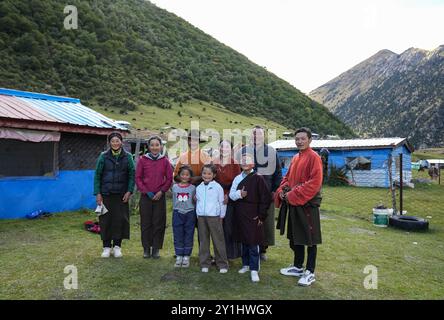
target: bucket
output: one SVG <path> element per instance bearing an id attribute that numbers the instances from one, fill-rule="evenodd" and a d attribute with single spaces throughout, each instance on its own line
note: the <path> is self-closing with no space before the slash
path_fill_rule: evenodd
<path id="1" fill-rule="evenodd" d="M 373 224 L 378 227 L 387 227 L 389 223 L 389 216 L 393 214 L 393 209 L 377 209 L 373 208 Z"/>

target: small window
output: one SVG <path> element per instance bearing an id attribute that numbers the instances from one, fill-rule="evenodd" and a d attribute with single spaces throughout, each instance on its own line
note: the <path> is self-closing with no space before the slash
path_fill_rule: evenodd
<path id="1" fill-rule="evenodd" d="M 56 167 L 56 142 L 42 142 L 38 143 L 21 141 L 12 139 L 0 139 L 0 178 L 11 177 L 36 176 L 42 176 L 51 177 L 55 175 Z"/>
<path id="2" fill-rule="evenodd" d="M 352 170 L 371 170 L 371 158 L 369 157 L 347 157 L 346 160 L 346 167 Z"/>

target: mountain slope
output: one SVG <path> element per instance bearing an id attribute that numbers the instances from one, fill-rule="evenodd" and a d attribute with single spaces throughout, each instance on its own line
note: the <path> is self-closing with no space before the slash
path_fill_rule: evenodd
<path id="1" fill-rule="evenodd" d="M 383 50 L 332 80 L 311 92 L 310 97 L 323 104 L 347 124 L 352 125 L 355 131 L 363 136 L 408 136 L 413 144 L 418 147 L 433 146 L 444 146 L 444 137 L 442 133 L 444 129 L 444 45 L 430 51 L 411 48 L 399 55 L 387 50 Z"/>
<path id="2" fill-rule="evenodd" d="M 97 111 L 113 119 L 124 120 L 130 122 L 134 133 L 140 130 L 142 131 L 147 130 L 159 132 L 168 132 L 168 127 L 175 128 L 181 128 L 187 130 L 191 129 L 191 121 L 199 121 L 199 128 L 203 130 L 207 128 L 215 129 L 222 135 L 224 129 L 232 129 L 235 134 L 235 129 L 247 128 L 251 128 L 255 125 L 261 125 L 266 128 L 276 130 L 276 139 L 283 139 L 283 132 L 288 131 L 287 128 L 275 122 L 259 117 L 246 116 L 234 113 L 219 105 L 212 103 L 191 100 L 183 103 L 181 107 L 178 103 L 173 103 L 171 108 L 167 109 L 160 109 L 154 106 L 148 106 L 140 105 L 137 110 L 124 112 L 123 114 L 117 113 L 115 109 L 104 107 L 92 107 Z"/>
<path id="3" fill-rule="evenodd" d="M 141 105 L 169 109 L 174 102 L 179 103 L 194 99 L 221 104 L 234 112 L 246 115 L 262 116 L 280 123 L 289 128 L 294 128 L 302 125 L 309 126 L 316 132 L 350 136 L 353 132 L 323 106 L 307 97 L 298 90 L 230 48 L 222 44 L 175 15 L 159 8 L 149 2 L 138 0 L 102 0 L 98 1 L 74 0 L 69 3 L 78 7 L 79 26 L 78 30 L 64 30 L 63 23 L 65 16 L 63 10 L 66 3 L 55 0 L 3 0 L 0 4 L 0 86 L 80 97 L 85 103 L 92 105 L 118 107 L 132 111 Z"/>

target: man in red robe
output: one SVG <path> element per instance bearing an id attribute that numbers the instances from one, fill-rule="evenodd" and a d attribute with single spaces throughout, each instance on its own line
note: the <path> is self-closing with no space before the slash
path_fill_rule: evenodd
<path id="1" fill-rule="evenodd" d="M 293 158 L 288 171 L 276 192 L 275 199 L 275 205 L 279 208 L 284 201 L 288 210 L 288 217 L 287 238 L 289 239 L 291 248 L 294 252 L 294 264 L 289 267 L 280 270 L 281 274 L 291 276 L 300 277 L 298 284 L 304 286 L 308 286 L 315 282 L 315 277 L 314 273 L 316 261 L 317 245 L 322 243 L 321 237 L 320 218 L 319 208 L 321 200 L 320 191 L 323 179 L 323 172 L 322 161 L 319 155 L 309 147 L 312 140 L 312 135 L 310 129 L 304 128 L 296 129 L 295 138 L 296 145 L 299 151 Z M 305 252 L 305 246 L 307 246 L 307 262 L 305 272 L 303 267 Z"/>

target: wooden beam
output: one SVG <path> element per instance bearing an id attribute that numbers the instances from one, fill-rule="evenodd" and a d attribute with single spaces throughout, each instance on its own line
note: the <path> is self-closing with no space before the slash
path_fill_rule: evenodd
<path id="1" fill-rule="evenodd" d="M 52 131 L 63 132 L 79 133 L 88 134 L 103 135 L 107 135 L 112 132 L 116 131 L 120 132 L 124 137 L 129 133 L 128 131 L 112 128 L 98 128 L 87 126 L 83 126 L 61 123 L 56 123 L 43 121 L 27 120 L 17 120 L 6 118 L 0 118 L 0 126 L 6 127 L 17 128 Z"/>

